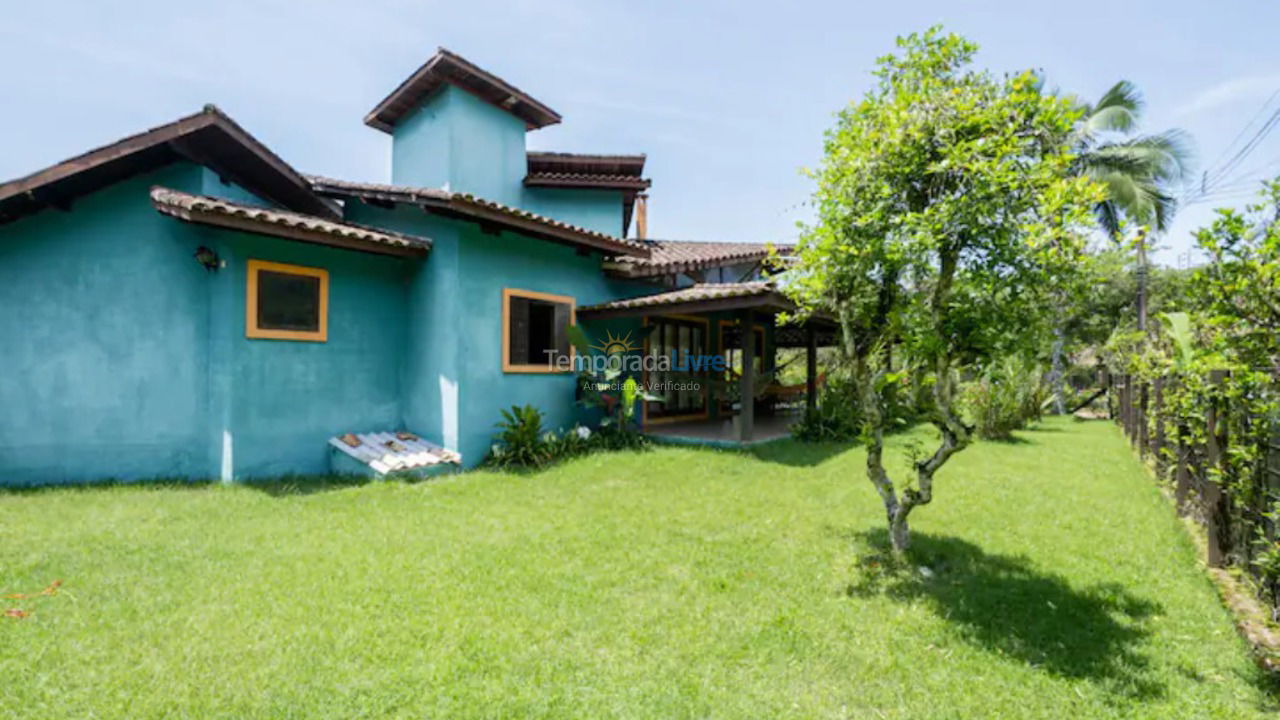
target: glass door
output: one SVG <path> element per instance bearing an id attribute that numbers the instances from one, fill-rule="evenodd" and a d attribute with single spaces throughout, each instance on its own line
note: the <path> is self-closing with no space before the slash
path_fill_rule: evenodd
<path id="1" fill-rule="evenodd" d="M 669 417 L 705 415 L 707 408 L 707 373 L 699 363 L 704 363 L 707 355 L 708 322 L 690 318 L 651 317 L 647 322 L 654 328 L 648 336 L 648 353 L 651 359 L 650 367 L 668 367 L 668 370 L 651 370 L 646 373 L 646 385 L 650 393 L 662 399 L 648 402 L 647 415 L 650 419 Z"/>

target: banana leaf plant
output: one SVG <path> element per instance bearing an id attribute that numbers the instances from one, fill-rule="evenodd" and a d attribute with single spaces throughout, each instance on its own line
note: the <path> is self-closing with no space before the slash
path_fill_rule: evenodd
<path id="1" fill-rule="evenodd" d="M 630 429 L 633 425 L 637 403 L 662 400 L 660 396 L 649 393 L 632 377 L 621 380 L 623 373 L 621 368 L 608 364 L 601 371 L 597 371 L 594 363 L 583 363 L 577 379 L 577 403 L 586 408 L 601 408 L 605 416 L 602 426 L 615 426 L 622 430 Z M 568 340 L 583 358 L 591 357 L 592 351 L 588 337 L 579 325 L 570 325 L 567 329 Z M 649 328 L 646 332 L 652 332 L 653 328 Z"/>

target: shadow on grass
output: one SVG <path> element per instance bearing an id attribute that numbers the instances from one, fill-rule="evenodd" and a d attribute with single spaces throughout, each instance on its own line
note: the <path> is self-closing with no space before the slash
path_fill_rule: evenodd
<path id="1" fill-rule="evenodd" d="M 762 461 L 795 467 L 813 467 L 821 464 L 858 446 L 857 442 L 805 442 L 787 439 L 750 447 L 745 449 L 746 453 Z"/>
<path id="2" fill-rule="evenodd" d="M 205 479 L 167 478 L 153 478 L 129 480 L 123 480 L 115 478 L 104 479 L 42 482 L 18 485 L 0 486 L 0 495 L 33 495 L 45 493 L 65 493 L 69 492 L 90 493 L 112 490 L 122 488 L 162 491 L 185 490 L 206 490 L 218 483 Z"/>
<path id="3" fill-rule="evenodd" d="M 1160 604 L 1134 595 L 1118 584 L 1104 584 L 1078 589 L 1059 576 L 1038 571 L 1026 558 L 991 554 L 962 539 L 914 533 L 906 563 L 895 563 L 889 553 L 887 533 L 881 528 L 859 536 L 874 552 L 861 560 L 858 577 L 846 588 L 849 596 L 885 595 L 896 599 L 925 601 L 938 616 L 955 625 L 966 640 L 994 654 L 1014 659 L 1059 677 L 1092 680 L 1116 695 L 1138 700 L 1159 698 L 1166 688 L 1153 677 L 1148 660 L 1138 647 L 1149 633 L 1146 620 L 1162 611 Z M 917 568 L 928 567 L 933 577 L 924 577 Z"/>
<path id="4" fill-rule="evenodd" d="M 334 475 L 320 476 L 300 475 L 286 476 L 244 480 L 239 483 L 243 487 L 260 492 L 273 497 L 293 497 L 347 489 L 366 485 L 376 481 L 372 478 L 358 475 Z M 388 481 L 404 481 L 398 478 L 389 478 Z"/>
<path id="5" fill-rule="evenodd" d="M 1033 440 L 1021 436 L 1021 432 L 1028 432 L 1027 431 L 1019 431 L 1007 437 L 999 438 L 983 438 L 981 442 L 991 443 L 1001 445 L 1029 445 L 1034 444 Z"/>

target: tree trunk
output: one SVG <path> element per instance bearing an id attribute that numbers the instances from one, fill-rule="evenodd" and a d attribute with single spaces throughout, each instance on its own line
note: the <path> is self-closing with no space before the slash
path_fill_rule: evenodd
<path id="1" fill-rule="evenodd" d="M 1051 378 L 1051 383 L 1054 396 L 1054 412 L 1058 415 L 1066 414 L 1065 381 L 1064 355 L 1065 343 L 1065 330 L 1059 322 L 1054 328 L 1054 339 L 1052 347 Z"/>
<path id="2" fill-rule="evenodd" d="M 890 517 L 889 531 L 891 544 L 893 552 L 897 557 L 903 555 L 910 545 L 910 537 L 907 517 L 909 510 L 904 511 L 900 505 L 899 510 Z"/>

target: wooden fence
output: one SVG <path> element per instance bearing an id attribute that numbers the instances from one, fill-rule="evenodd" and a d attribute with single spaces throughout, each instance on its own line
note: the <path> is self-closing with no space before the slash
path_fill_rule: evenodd
<path id="1" fill-rule="evenodd" d="M 1224 399 L 1210 403 L 1205 416 L 1204 433 L 1192 433 L 1173 417 L 1166 402 L 1175 380 L 1166 377 L 1148 381 L 1126 376 L 1110 376 L 1109 411 L 1139 453 L 1153 464 L 1158 477 L 1172 485 L 1178 513 L 1194 518 L 1206 531 L 1208 564 L 1212 567 L 1236 566 L 1254 576 L 1265 599 L 1271 603 L 1273 617 L 1280 617 L 1280 583 L 1259 569 L 1259 553 L 1278 539 L 1277 519 L 1269 513 L 1280 493 L 1280 430 L 1270 418 L 1249 417 Z M 1233 448 L 1230 428 L 1253 428 L 1260 422 L 1269 423 L 1269 432 L 1239 434 L 1266 437 L 1252 463 L 1233 469 L 1226 459 Z M 1211 386 L 1221 385 L 1229 377 L 1225 371 L 1215 371 L 1208 377 Z"/>

